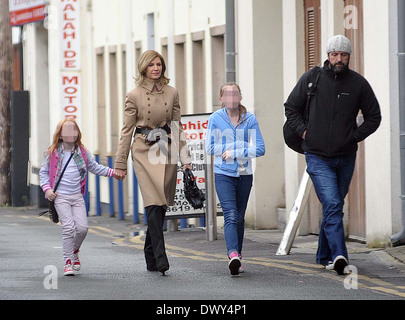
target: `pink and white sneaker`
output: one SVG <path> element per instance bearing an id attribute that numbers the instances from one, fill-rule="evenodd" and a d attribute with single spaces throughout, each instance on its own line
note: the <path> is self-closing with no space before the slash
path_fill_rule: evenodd
<path id="1" fill-rule="evenodd" d="M 79 271 L 81 269 L 81 265 L 78 254 L 79 252 L 79 250 L 76 250 L 74 253 L 73 269 L 76 271 Z"/>
<path id="2" fill-rule="evenodd" d="M 241 265 L 240 259 L 238 253 L 236 252 L 232 252 L 229 256 L 230 261 L 229 262 L 228 266 L 232 275 L 238 275 L 239 273 L 239 269 Z"/>
<path id="3" fill-rule="evenodd" d="M 66 276 L 74 276 L 74 270 L 72 266 L 71 260 L 69 258 L 66 262 L 64 269 L 64 271 L 63 275 Z"/>
<path id="4" fill-rule="evenodd" d="M 239 273 L 244 273 L 245 271 L 245 270 L 242 264 L 241 265 L 239 268 Z M 238 255 L 240 260 L 242 260 L 242 255 L 240 254 Z"/>

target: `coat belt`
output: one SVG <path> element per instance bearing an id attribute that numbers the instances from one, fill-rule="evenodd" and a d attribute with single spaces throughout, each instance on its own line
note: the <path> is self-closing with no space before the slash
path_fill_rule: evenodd
<path id="1" fill-rule="evenodd" d="M 163 129 L 168 134 L 172 133 L 171 132 L 171 130 L 167 123 L 162 127 L 157 127 L 154 129 L 145 128 L 141 127 L 137 127 L 135 131 L 135 134 L 143 134 L 147 135 L 153 130 L 159 129 Z"/>

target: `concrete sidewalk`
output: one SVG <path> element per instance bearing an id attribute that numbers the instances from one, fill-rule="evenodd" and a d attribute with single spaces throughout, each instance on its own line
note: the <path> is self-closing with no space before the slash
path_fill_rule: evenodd
<path id="1" fill-rule="evenodd" d="M 400 270 L 405 272 L 405 246 L 401 246 L 392 248 L 369 248 L 366 244 L 355 241 L 348 240 L 346 243 L 350 259 L 350 254 L 366 252 L 373 252 L 381 260 L 388 265 L 399 269 Z M 283 236 L 283 232 L 276 230 L 259 230 L 245 229 L 245 238 L 256 242 L 274 244 L 280 244 L 281 240 Z M 305 236 L 296 236 L 291 250 L 289 255 L 294 255 L 294 253 L 306 253 L 315 255 L 318 247 L 318 236 L 310 234 Z"/>

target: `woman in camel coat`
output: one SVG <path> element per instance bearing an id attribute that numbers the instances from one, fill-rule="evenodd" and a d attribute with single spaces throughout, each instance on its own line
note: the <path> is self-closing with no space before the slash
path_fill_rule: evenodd
<path id="1" fill-rule="evenodd" d="M 191 169 L 191 159 L 180 121 L 181 113 L 179 102 L 179 95 L 176 89 L 168 85 L 169 80 L 164 75 L 166 67 L 163 57 L 156 51 L 150 50 L 143 53 L 138 62 L 139 75 L 136 79 L 137 87 L 128 93 L 126 98 L 124 116 L 124 125 L 122 129 L 118 148 L 115 158 L 115 171 L 118 176 L 125 177 L 127 168 L 127 160 L 130 148 L 135 172 L 140 188 L 147 216 L 148 228 L 145 240 L 145 257 L 148 271 L 159 271 L 163 274 L 169 269 L 169 265 L 165 250 L 163 231 L 163 224 L 167 207 L 173 205 L 176 188 L 178 154 L 184 171 L 187 168 Z M 132 136 L 134 139 L 131 146 Z"/>

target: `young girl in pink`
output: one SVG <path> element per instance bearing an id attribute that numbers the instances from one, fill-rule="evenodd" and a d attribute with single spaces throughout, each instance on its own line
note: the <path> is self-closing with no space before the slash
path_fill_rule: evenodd
<path id="1" fill-rule="evenodd" d="M 48 148 L 42 165 L 40 171 L 40 185 L 49 201 L 54 201 L 62 227 L 63 257 L 65 265 L 64 271 L 64 275 L 74 275 L 75 271 L 80 271 L 81 265 L 78 254 L 81 246 L 87 234 L 88 228 L 87 213 L 84 198 L 85 188 L 88 171 L 98 175 L 111 177 L 114 176 L 114 170 L 97 163 L 83 145 L 81 141 L 81 132 L 76 122 L 71 119 L 64 119 L 58 123 L 53 139 L 52 145 Z M 53 190 L 55 183 L 59 180 L 62 171 L 67 163 L 67 166 L 56 192 Z"/>

